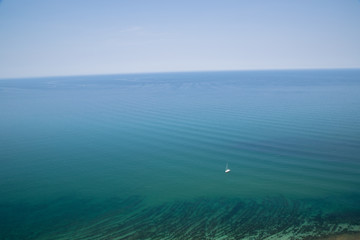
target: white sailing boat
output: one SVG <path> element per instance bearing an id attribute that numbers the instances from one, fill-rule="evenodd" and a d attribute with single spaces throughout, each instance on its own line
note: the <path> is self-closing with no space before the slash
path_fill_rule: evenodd
<path id="1" fill-rule="evenodd" d="M 228 166 L 228 163 L 226 163 L 225 173 L 229 173 L 231 171 Z"/>

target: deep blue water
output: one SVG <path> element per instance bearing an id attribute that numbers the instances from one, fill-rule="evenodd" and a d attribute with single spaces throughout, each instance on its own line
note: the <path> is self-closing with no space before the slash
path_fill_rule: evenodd
<path id="1" fill-rule="evenodd" d="M 0 79 L 0 225 L 0 239 L 247 239 L 298 239 L 360 230 L 360 70 L 304 70 L 300 71 L 257 71 L 174 73 L 10 79 Z M 228 175 L 224 173 L 226 162 L 232 170 Z"/>

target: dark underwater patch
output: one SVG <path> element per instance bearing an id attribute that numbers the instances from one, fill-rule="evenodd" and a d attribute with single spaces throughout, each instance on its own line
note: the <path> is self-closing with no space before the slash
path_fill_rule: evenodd
<path id="1" fill-rule="evenodd" d="M 189 201 L 176 201 L 154 206 L 148 206 L 143 198 L 134 196 L 126 199 L 115 198 L 99 201 L 88 199 L 77 199 L 68 197 L 37 205 L 15 204 L 4 204 L 0 205 L 1 222 L 0 239 L 56 239 L 62 237 L 70 239 L 207 239 L 217 239 L 226 236 L 226 239 L 240 239 L 244 238 L 259 239 L 286 236 L 290 239 L 314 239 L 331 234 L 346 233 L 351 233 L 360 222 L 360 207 L 350 209 L 345 206 L 338 206 L 336 201 L 314 199 L 293 200 L 282 197 L 255 199 L 219 198 L 200 198 Z M 360 197 L 350 197 L 346 201 L 355 206 Z"/>

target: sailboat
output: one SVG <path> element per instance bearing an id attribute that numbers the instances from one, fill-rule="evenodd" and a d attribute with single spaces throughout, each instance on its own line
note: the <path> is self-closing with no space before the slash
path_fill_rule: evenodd
<path id="1" fill-rule="evenodd" d="M 229 173 L 231 171 L 228 167 L 228 163 L 226 163 L 225 173 Z"/>

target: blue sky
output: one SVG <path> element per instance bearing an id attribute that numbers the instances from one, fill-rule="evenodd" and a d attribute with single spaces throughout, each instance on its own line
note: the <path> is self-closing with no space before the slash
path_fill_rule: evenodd
<path id="1" fill-rule="evenodd" d="M 360 0 L 228 0 L 183 0 L 179 1 L 161 0 L 64 0 L 60 1 L 38 0 L 2 0 L 0 4 L 0 78 L 124 73 L 215 70 L 331 68 L 360 68 Z"/>

